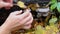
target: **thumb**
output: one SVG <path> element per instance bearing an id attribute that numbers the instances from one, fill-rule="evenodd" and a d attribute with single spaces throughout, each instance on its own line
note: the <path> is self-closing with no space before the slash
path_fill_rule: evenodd
<path id="1" fill-rule="evenodd" d="M 22 10 L 13 12 L 11 13 L 15 15 L 20 15 L 22 12 Z"/>
<path id="2" fill-rule="evenodd" d="M 14 6 L 12 4 L 8 3 L 2 1 L 1 3 L 0 1 L 0 5 L 3 7 L 10 6 Z"/>
<path id="3" fill-rule="evenodd" d="M 4 6 L 4 7 L 8 6 L 12 7 L 13 5 L 9 3 L 3 2 Z"/>

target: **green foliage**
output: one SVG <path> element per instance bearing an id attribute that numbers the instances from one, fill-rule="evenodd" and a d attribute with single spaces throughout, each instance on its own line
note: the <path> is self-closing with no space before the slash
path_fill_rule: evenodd
<path id="1" fill-rule="evenodd" d="M 35 30 L 34 34 L 57 34 L 55 33 L 59 32 L 58 27 L 55 25 L 49 25 L 51 26 L 47 25 L 46 27 L 43 27 L 39 25 L 35 28 Z"/>
<path id="2" fill-rule="evenodd" d="M 44 30 L 45 31 L 42 26 L 39 25 L 36 27 L 35 34 L 44 34 Z"/>
<path id="3" fill-rule="evenodd" d="M 40 25 L 38 25 L 35 29 L 35 34 L 56 34 L 56 32 L 59 32 L 58 28 L 55 24 L 58 19 L 54 16 L 51 16 L 53 17 L 49 20 L 49 24 L 51 24 L 46 26 L 47 27 L 43 27 Z"/>
<path id="4" fill-rule="evenodd" d="M 58 19 L 56 17 L 52 17 L 49 21 L 50 26 L 51 25 L 54 25 Z"/>
<path id="5" fill-rule="evenodd" d="M 57 0 L 51 0 L 51 4 L 57 3 Z"/>
<path id="6" fill-rule="evenodd" d="M 51 5 L 50 9 L 53 10 L 56 8 L 57 4 L 58 3 L 55 3 Z"/>
<path id="7" fill-rule="evenodd" d="M 59 1 L 57 5 L 57 9 L 60 13 L 60 2 Z"/>
<path id="8" fill-rule="evenodd" d="M 59 11 L 57 12 L 60 12 L 60 2 L 57 2 L 57 0 L 51 0 L 51 7 L 49 8 L 53 11 L 55 8 Z"/>

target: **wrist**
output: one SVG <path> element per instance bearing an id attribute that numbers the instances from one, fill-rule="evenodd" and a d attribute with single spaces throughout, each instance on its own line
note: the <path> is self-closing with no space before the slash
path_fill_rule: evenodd
<path id="1" fill-rule="evenodd" d="M 1 25 L 0 30 L 4 30 L 9 32 L 10 30 L 8 26 L 4 23 L 5 24 Z"/>
<path id="2" fill-rule="evenodd" d="M 0 28 L 0 34 L 8 34 L 12 32 L 6 28 L 7 27 L 2 25 Z"/>

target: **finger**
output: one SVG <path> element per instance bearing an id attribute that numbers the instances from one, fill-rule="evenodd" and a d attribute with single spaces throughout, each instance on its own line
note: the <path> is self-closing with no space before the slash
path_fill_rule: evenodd
<path id="1" fill-rule="evenodd" d="M 24 26 L 23 29 L 30 29 L 31 28 L 31 24 Z"/>
<path id="2" fill-rule="evenodd" d="M 22 28 L 20 27 L 22 26 L 18 26 L 12 29 L 14 30 L 11 31 L 16 31 Z"/>
<path id="3" fill-rule="evenodd" d="M 3 0 L 0 0 L 1 1 Z"/>
<path id="4" fill-rule="evenodd" d="M 12 4 L 13 2 L 13 0 L 4 0 L 4 1 Z"/>
<path id="5" fill-rule="evenodd" d="M 6 6 L 5 9 L 10 9 L 10 7 L 13 7 L 13 0 L 3 0 L 6 2 L 12 4 L 12 6 Z"/>
<path id="6" fill-rule="evenodd" d="M 31 15 L 28 16 L 28 17 L 18 23 L 14 24 L 16 25 L 12 27 L 24 26 L 23 25 L 23 24 L 27 23 L 25 22 L 31 19 Z"/>
<path id="7" fill-rule="evenodd" d="M 18 11 L 15 11 L 10 14 L 16 15 L 20 15 L 22 12 L 22 10 Z"/>
<path id="8" fill-rule="evenodd" d="M 17 25 L 14 26 L 20 26 L 24 25 L 27 21 L 31 19 L 31 16 L 30 15 L 24 19 L 20 20 L 19 24 L 18 22 Z"/>
<path id="9" fill-rule="evenodd" d="M 10 7 L 14 6 L 13 5 L 9 3 L 4 3 L 4 6 L 7 7 L 9 6 Z"/>
<path id="10" fill-rule="evenodd" d="M 12 27 L 23 26 L 29 19 L 30 21 L 31 17 L 30 15 L 21 21 L 19 19 L 19 22 L 15 24 L 16 25 Z"/>
<path id="11" fill-rule="evenodd" d="M 31 18 L 28 22 L 23 25 L 26 25 L 31 24 L 33 20 L 33 18 Z"/>
<path id="12" fill-rule="evenodd" d="M 4 7 L 8 6 L 12 6 L 12 4 L 1 1 L 0 4 Z"/>
<path id="13" fill-rule="evenodd" d="M 23 13 L 24 14 L 19 15 L 19 19 L 21 16 L 21 19 L 23 19 L 27 17 L 30 13 L 31 12 L 27 11 Z"/>
<path id="14" fill-rule="evenodd" d="M 27 9 L 23 11 L 30 11 L 28 12 L 32 11 L 30 9 Z"/>
<path id="15" fill-rule="evenodd" d="M 30 20 L 31 18 L 31 14 L 29 14 L 26 18 L 21 20 L 22 23 L 19 24 L 24 24 Z"/>

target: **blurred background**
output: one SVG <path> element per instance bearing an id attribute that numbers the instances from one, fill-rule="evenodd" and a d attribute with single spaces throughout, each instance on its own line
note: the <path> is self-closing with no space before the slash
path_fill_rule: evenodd
<path id="1" fill-rule="evenodd" d="M 27 30 L 24 29 L 13 31 L 12 34 L 60 34 L 59 31 L 60 33 L 60 0 L 17 0 L 13 0 L 13 4 L 17 4 L 19 1 L 23 2 L 20 4 L 24 3 L 25 6 L 27 6 L 27 8 L 23 8 L 21 7 L 22 5 L 18 4 L 20 5 L 15 5 L 12 7 L 10 8 L 12 9 L 7 10 L 4 8 L 0 9 L 0 25 L 2 25 L 10 13 L 16 11 L 23 10 L 24 12 L 24 10 L 29 8 L 30 10 L 31 8 L 31 12 L 32 14 L 34 19 L 32 24 L 30 25 L 32 25 L 31 29 Z"/>

